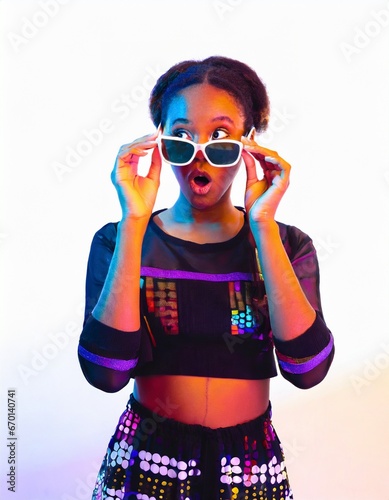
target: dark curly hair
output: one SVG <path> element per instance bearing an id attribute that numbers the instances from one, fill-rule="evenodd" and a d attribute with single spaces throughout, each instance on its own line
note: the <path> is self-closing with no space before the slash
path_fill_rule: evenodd
<path id="1" fill-rule="evenodd" d="M 174 96 L 182 90 L 192 85 L 203 83 L 207 83 L 223 90 L 230 94 L 242 107 L 245 118 L 245 130 L 246 134 L 253 126 L 259 132 L 266 130 L 269 117 L 269 100 L 265 86 L 259 78 L 255 71 L 245 64 L 237 60 L 220 56 L 213 56 L 200 61 L 190 60 L 181 62 L 173 66 L 158 79 L 150 95 L 149 107 L 152 120 L 156 128 L 160 123 L 164 126 L 168 106 Z"/>

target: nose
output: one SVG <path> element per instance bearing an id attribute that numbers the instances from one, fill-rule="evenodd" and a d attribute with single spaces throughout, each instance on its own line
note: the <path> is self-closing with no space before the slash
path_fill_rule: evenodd
<path id="1" fill-rule="evenodd" d="M 205 158 L 204 153 L 200 150 L 198 151 L 196 151 L 195 159 L 196 158 L 198 158 L 200 160 L 205 160 Z"/>
<path id="2" fill-rule="evenodd" d="M 206 160 L 206 159 L 203 152 L 200 150 L 199 149 L 196 153 L 194 160 L 198 160 L 202 161 Z"/>

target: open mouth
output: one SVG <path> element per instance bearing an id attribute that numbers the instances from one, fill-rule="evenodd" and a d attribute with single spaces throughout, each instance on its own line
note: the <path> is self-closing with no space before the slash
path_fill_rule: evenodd
<path id="1" fill-rule="evenodd" d="M 200 187 L 204 187 L 205 186 L 210 182 L 208 178 L 204 176 L 200 175 L 198 176 L 197 176 L 193 179 L 196 185 Z"/>

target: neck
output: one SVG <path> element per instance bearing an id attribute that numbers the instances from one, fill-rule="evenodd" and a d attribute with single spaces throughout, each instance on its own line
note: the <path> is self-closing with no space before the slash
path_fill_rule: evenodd
<path id="1" fill-rule="evenodd" d="M 235 208 L 231 203 L 222 207 L 216 206 L 201 209 L 193 207 L 185 203 L 180 203 L 179 199 L 171 208 L 161 213 L 158 217 L 154 219 L 155 223 L 168 234 L 182 239 L 199 243 L 209 243 L 225 241 L 233 237 L 238 233 L 242 226 L 244 221 L 243 213 Z"/>
<path id="2" fill-rule="evenodd" d="M 223 224 L 230 223 L 238 218 L 240 219 L 241 215 L 229 198 L 228 200 L 209 207 L 200 208 L 190 205 L 184 197 L 180 196 L 176 202 L 169 211 L 172 219 L 178 224 L 206 225 L 213 226 L 219 224 Z"/>

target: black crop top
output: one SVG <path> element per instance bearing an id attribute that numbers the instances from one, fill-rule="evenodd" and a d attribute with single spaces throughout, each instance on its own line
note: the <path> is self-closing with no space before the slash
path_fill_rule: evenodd
<path id="1" fill-rule="evenodd" d="M 92 384 L 108 391 L 119 389 L 109 386 L 114 374 L 120 372 L 120 389 L 133 377 L 160 374 L 247 379 L 264 379 L 277 375 L 274 354 L 274 347 L 281 373 L 298 387 L 309 387 L 320 382 L 327 372 L 333 357 L 333 338 L 322 317 L 319 290 L 319 278 L 316 254 L 311 239 L 295 227 L 279 224 L 282 240 L 300 283 L 317 314 L 315 322 L 303 335 L 290 341 L 279 341 L 272 337 L 263 281 L 259 277 L 254 248 L 250 242 L 247 220 L 237 235 L 226 242 L 199 244 L 168 235 L 155 224 L 154 217 L 159 211 L 151 217 L 143 242 L 141 268 L 141 308 L 142 326 L 138 332 L 123 332 L 107 326 L 96 320 L 91 313 L 100 295 L 115 247 L 117 223 L 109 223 L 97 232 L 92 243 L 87 272 L 85 321 L 79 344 L 79 357 L 85 376 Z"/>

